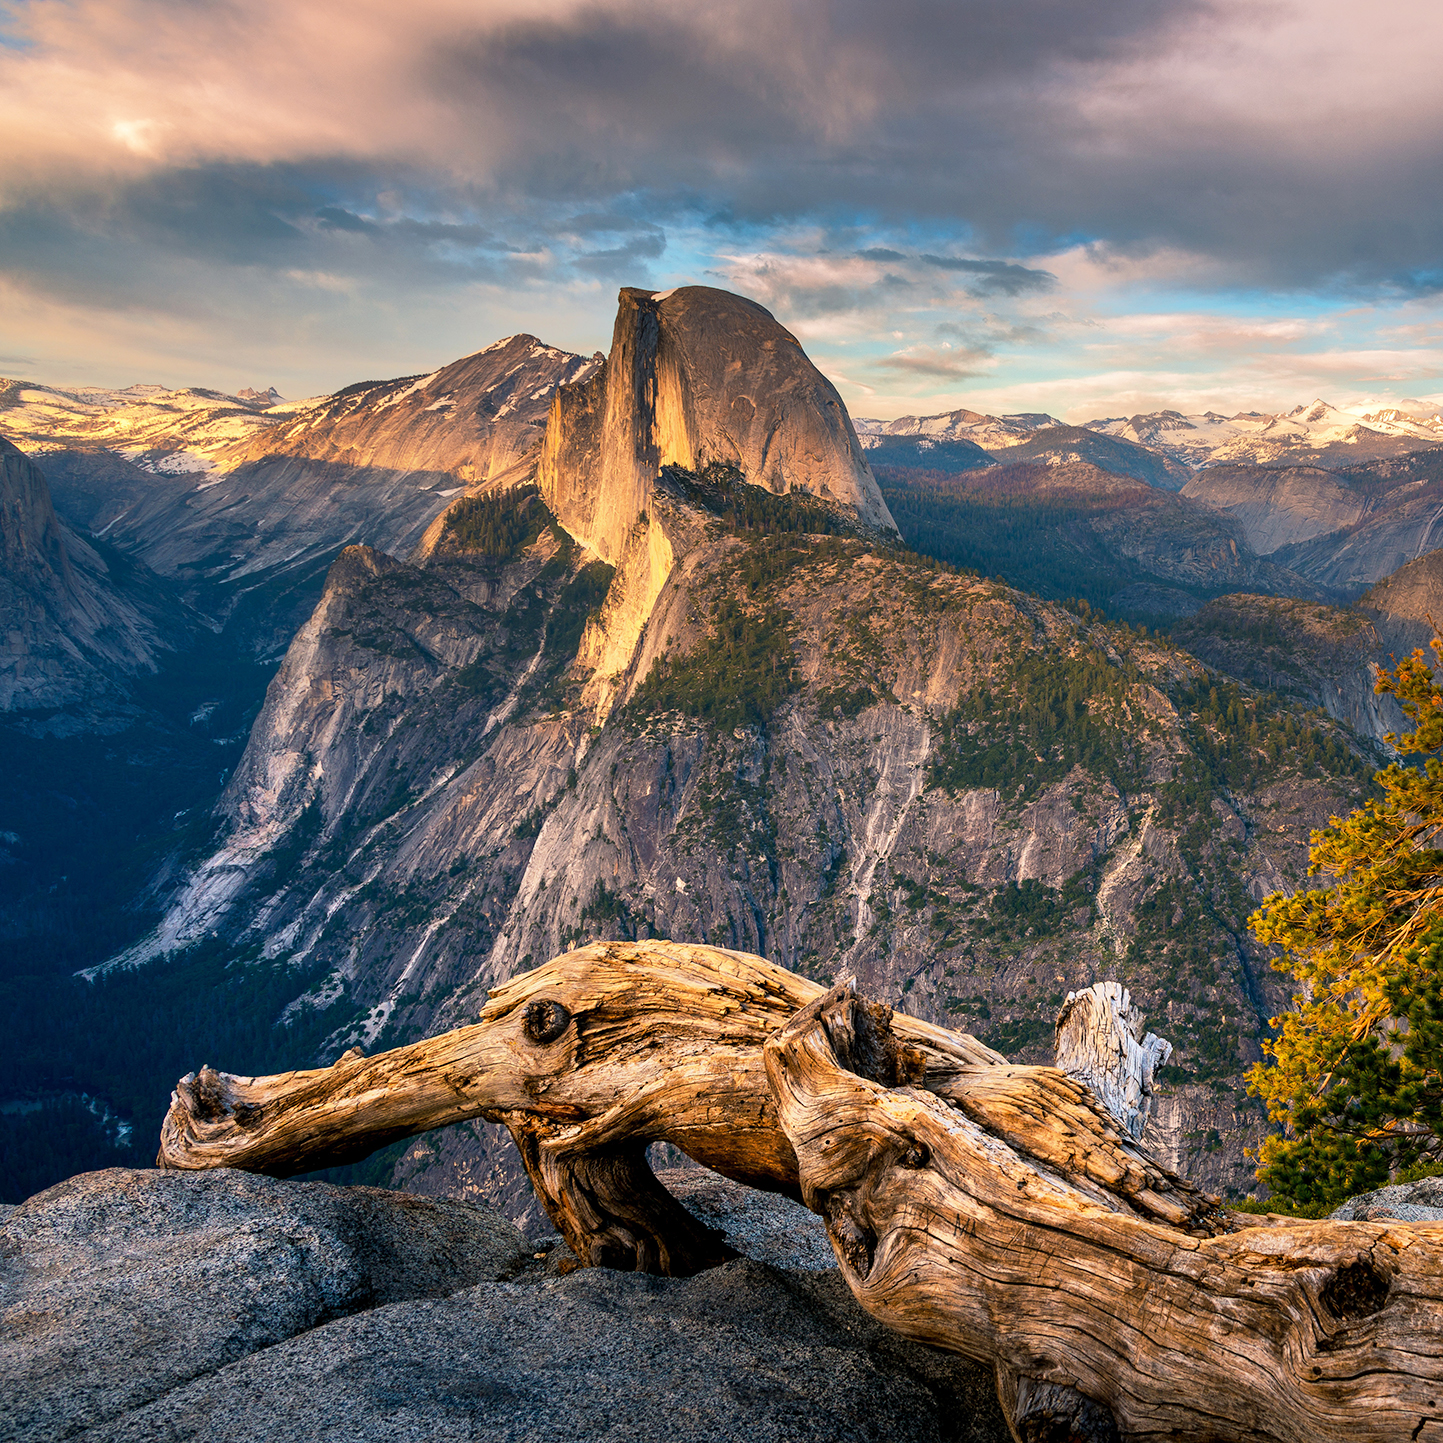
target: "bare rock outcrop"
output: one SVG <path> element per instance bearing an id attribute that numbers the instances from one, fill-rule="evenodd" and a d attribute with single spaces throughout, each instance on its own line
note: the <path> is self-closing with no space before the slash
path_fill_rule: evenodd
<path id="1" fill-rule="evenodd" d="M 1241 525 L 1249 547 L 1259 555 L 1270 555 L 1281 547 L 1332 533 L 1357 522 L 1367 510 L 1366 498 L 1351 489 L 1332 471 L 1313 466 L 1269 467 L 1224 464 L 1197 472 L 1182 489 L 1182 494 L 1233 516 Z"/>
<path id="2" fill-rule="evenodd" d="M 736 465 L 748 481 L 780 495 L 796 490 L 833 502 L 873 529 L 895 530 L 842 401 L 791 335 L 760 305 L 727 292 L 695 285 L 657 294 L 632 288 L 621 290 L 612 346 L 605 365 L 584 383 L 559 390 L 552 406 L 538 477 L 543 496 L 564 526 L 605 559 L 616 564 L 634 525 L 645 511 L 661 467 L 672 464 L 691 469 L 716 461 Z"/>
<path id="3" fill-rule="evenodd" d="M 486 1280 L 514 1276 L 526 1260 L 524 1239 L 494 1211 L 475 1204 L 424 1199 L 376 1189 L 340 1189 L 317 1183 L 288 1183 L 228 1170 L 190 1175 L 112 1169 L 73 1178 L 29 1199 L 0 1223 L 0 1387 L 8 1401 L 0 1414 L 0 1438 L 39 1443 L 75 1436 L 105 1436 L 128 1414 L 246 1357 L 346 1314 L 414 1298 L 441 1297 Z"/>
<path id="4" fill-rule="evenodd" d="M 34 1197 L 0 1222 L 0 1390 L 0 1439 L 30 1442 L 225 1438 L 231 1442 L 485 1438 L 560 1443 L 578 1438 L 677 1443 L 733 1437 L 766 1440 L 899 1440 L 903 1443 L 1007 1443 L 989 1371 L 899 1338 L 858 1309 L 827 1254 L 822 1271 L 807 1253 L 802 1271 L 745 1258 L 687 1281 L 589 1269 L 562 1275 L 559 1239 L 531 1246 L 488 1208 L 376 1190 L 287 1182 L 230 1171 L 186 1174 L 112 1171 L 80 1176 Z M 762 1251 L 791 1262 L 777 1208 L 798 1215 L 810 1240 L 817 1221 L 795 1206 L 696 1172 L 693 1191 L 726 1214 L 738 1239 L 761 1236 Z"/>

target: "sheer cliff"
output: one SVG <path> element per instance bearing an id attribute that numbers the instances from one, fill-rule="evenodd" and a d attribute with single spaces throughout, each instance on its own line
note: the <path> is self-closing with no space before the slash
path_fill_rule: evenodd
<path id="1" fill-rule="evenodd" d="M 187 622 L 183 609 L 143 575 L 143 570 L 115 559 L 114 564 L 59 520 L 43 473 L 23 452 L 0 438 L 0 612 L 5 619 L 0 641 L 0 712 L 56 708 L 103 696 L 120 697 L 123 677 L 155 669 L 158 654 L 175 645 Z"/>
<path id="2" fill-rule="evenodd" d="M 1431 550 L 1443 539 L 1443 449 L 1436 446 L 1407 455 L 1327 471 L 1318 466 L 1218 466 L 1196 474 L 1182 494 L 1232 516 L 1242 527 L 1247 543 L 1256 551 L 1340 597 L 1350 598 Z"/>
<path id="3" fill-rule="evenodd" d="M 587 383 L 560 391 L 554 401 L 538 475 L 542 495 L 564 527 L 605 559 L 616 563 L 635 522 L 646 510 L 651 489 L 662 468 L 672 465 L 695 471 L 713 462 L 736 467 L 751 483 L 777 494 L 799 491 L 846 509 L 868 527 L 895 530 L 845 408 L 835 390 L 806 357 L 798 342 L 761 307 L 741 297 L 706 287 L 685 287 L 665 293 L 623 289 L 609 357 Z"/>

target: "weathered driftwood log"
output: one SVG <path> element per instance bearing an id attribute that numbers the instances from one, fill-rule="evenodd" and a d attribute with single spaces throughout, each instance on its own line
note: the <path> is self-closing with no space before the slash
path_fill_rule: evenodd
<path id="1" fill-rule="evenodd" d="M 1054 1044 L 1055 1066 L 1084 1084 L 1121 1125 L 1132 1140 L 1141 1140 L 1152 1105 L 1156 1069 L 1167 1062 L 1173 1051 L 1170 1043 L 1152 1033 L 1144 1033 L 1144 1018 L 1125 987 L 1114 981 L 1104 981 L 1078 992 L 1069 993 L 1056 1021 Z"/>
<path id="2" fill-rule="evenodd" d="M 761 1044 L 823 991 L 818 985 L 748 954 L 663 942 L 597 944 L 562 956 L 494 990 L 475 1025 L 371 1058 L 349 1053 L 329 1068 L 248 1079 L 204 1068 L 179 1082 L 162 1133 L 158 1165 L 173 1168 L 230 1166 L 282 1176 L 359 1158 L 395 1139 L 479 1115 L 510 1127 L 541 1201 L 579 1258 L 590 1263 L 683 1275 L 720 1261 L 730 1254 L 661 1189 L 645 1161 L 646 1144 L 665 1140 L 720 1173 L 751 1185 L 800 1196 L 796 1156 L 778 1121 Z M 1207 1233 L 1220 1225 L 1214 1201 L 1152 1162 L 1096 1103 L 1087 1088 L 1055 1069 L 1014 1066 L 973 1038 L 898 1015 L 887 1034 L 906 1079 L 939 1095 L 1039 1168 L 1069 1177 L 1076 1189 L 1106 1205 Z"/>
<path id="3" fill-rule="evenodd" d="M 1080 1183 L 1077 1166 L 1039 1166 L 1039 1153 L 987 1124 L 976 1109 L 913 1085 L 896 1061 L 908 1048 L 890 1013 L 839 988 L 810 1004 L 764 1045 L 781 1124 L 796 1150 L 805 1202 L 824 1217 L 847 1283 L 864 1308 L 903 1334 L 997 1365 L 1000 1397 L 1020 1440 L 1191 1440 L 1195 1443 L 1399 1443 L 1443 1437 L 1443 1225 L 1356 1223 L 1191 1219 L 1182 1226 L 1139 1213 L 1131 1199 Z M 994 1068 L 999 1082 L 1022 1069 Z"/>

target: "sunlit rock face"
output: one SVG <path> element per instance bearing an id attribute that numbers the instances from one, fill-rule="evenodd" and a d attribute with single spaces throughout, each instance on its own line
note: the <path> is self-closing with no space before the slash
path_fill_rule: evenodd
<path id="1" fill-rule="evenodd" d="M 706 287 L 685 287 L 660 294 L 630 288 L 622 290 L 610 353 L 604 366 L 583 384 L 559 390 L 552 407 L 538 477 L 545 502 L 573 535 L 614 565 L 619 561 L 633 527 L 645 512 L 659 471 L 670 464 L 694 469 L 715 461 L 736 465 L 748 481 L 778 494 L 803 491 L 852 512 L 866 527 L 895 530 L 842 401 L 792 336 L 763 308 L 737 295 Z"/>
<path id="2" fill-rule="evenodd" d="M 44 466 L 62 523 L 101 536 L 176 586 L 191 604 L 228 629 L 227 640 L 261 657 L 279 657 L 318 601 L 326 569 L 343 546 L 359 539 L 395 555 L 410 552 L 435 517 L 466 489 L 533 466 L 557 386 L 583 378 L 600 363 L 522 335 L 508 337 L 426 375 L 356 383 L 326 397 L 272 404 L 204 392 L 163 392 L 152 386 L 74 398 L 21 383 L 0 383 L 0 436 L 10 436 Z"/>
<path id="3" fill-rule="evenodd" d="M 467 483 L 481 483 L 500 475 L 538 444 L 553 394 L 558 386 L 583 380 L 600 363 L 545 344 L 530 335 L 518 333 L 424 376 L 358 383 L 302 409 L 271 430 L 251 439 L 241 458 L 254 461 L 276 453 L 316 460 L 416 472 L 446 472 Z"/>

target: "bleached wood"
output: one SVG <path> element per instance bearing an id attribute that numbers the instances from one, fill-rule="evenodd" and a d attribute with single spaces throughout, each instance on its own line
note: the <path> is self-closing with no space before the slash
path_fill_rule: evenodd
<path id="1" fill-rule="evenodd" d="M 1142 1215 L 1124 1189 L 1081 1185 L 1076 1168 L 1038 1165 L 1041 1151 L 1024 1125 L 1007 1135 L 970 1104 L 966 1085 L 953 1100 L 913 1084 L 884 1058 L 899 1045 L 897 1018 L 839 988 L 810 1004 L 764 1045 L 781 1125 L 797 1152 L 804 1200 L 825 1219 L 845 1279 L 863 1307 L 901 1333 L 997 1366 L 1000 1395 L 1019 1439 L 1174 1440 L 1179 1443 L 1440 1443 L 1443 1435 L 1443 1225 L 1315 1222 L 1216 1214 L 1177 1220 Z M 987 1069 L 999 1091 L 1039 1098 L 1043 1070 Z"/>
<path id="2" fill-rule="evenodd" d="M 1144 1033 L 1143 1017 L 1123 985 L 1114 981 L 1103 981 L 1067 996 L 1056 1023 L 1054 1045 L 1055 1066 L 1085 1084 L 1134 1142 L 1142 1139 L 1153 1099 L 1156 1069 L 1167 1062 L 1173 1051 L 1171 1044 L 1153 1033 Z"/>

